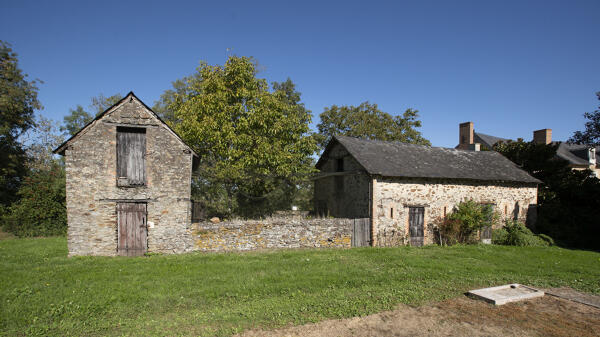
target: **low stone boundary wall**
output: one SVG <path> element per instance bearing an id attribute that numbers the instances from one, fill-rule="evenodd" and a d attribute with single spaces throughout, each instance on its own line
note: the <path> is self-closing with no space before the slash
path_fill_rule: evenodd
<path id="1" fill-rule="evenodd" d="M 195 244 L 195 250 L 220 252 L 227 251 L 240 251 L 279 248 L 317 248 L 326 247 L 349 248 L 351 243 L 353 219 L 282 219 L 271 218 L 263 220 L 238 220 L 215 223 L 208 222 L 196 223 L 192 225 Z"/>

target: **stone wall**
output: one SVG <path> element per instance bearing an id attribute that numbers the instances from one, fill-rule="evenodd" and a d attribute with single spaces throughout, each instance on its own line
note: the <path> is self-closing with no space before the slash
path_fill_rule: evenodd
<path id="1" fill-rule="evenodd" d="M 271 218 L 263 220 L 230 221 L 218 223 L 204 222 L 193 225 L 196 250 L 209 252 L 240 251 L 279 248 L 323 248 L 327 247 L 346 248 L 351 247 L 351 241 L 353 220 L 336 218 L 310 219 L 282 218 Z"/>
<path id="2" fill-rule="evenodd" d="M 135 98 L 125 100 L 76 136 L 69 144 L 65 152 L 68 231 L 68 247 L 70 255 L 117 255 L 117 223 L 116 204 L 120 201 L 147 202 L 148 252 L 177 253 L 191 251 L 194 247 L 191 232 L 191 215 L 190 208 L 192 155 L 188 148 L 160 121 Z M 117 187 L 116 152 L 117 126 L 134 126 L 146 128 L 146 185 L 138 187 Z"/>
<path id="3" fill-rule="evenodd" d="M 502 183 L 480 182 L 432 179 L 379 178 L 374 180 L 374 202 L 373 209 L 374 218 L 373 225 L 375 246 L 385 246 L 403 244 L 408 243 L 408 211 L 410 206 L 419 206 L 425 208 L 425 244 L 433 243 L 433 229 L 436 222 L 451 212 L 454 207 L 462 201 L 472 199 L 477 202 L 494 204 L 503 219 L 517 219 L 523 222 L 527 221 L 529 206 L 537 203 L 537 187 L 533 185 L 527 185 L 515 183 Z"/>
<path id="4" fill-rule="evenodd" d="M 364 218 L 369 217 L 369 207 L 370 201 L 369 196 L 370 182 L 370 178 L 366 173 L 364 169 L 347 151 L 342 145 L 336 144 L 330 150 L 327 158 L 320 169 L 322 174 L 328 174 L 314 181 L 314 193 L 315 211 L 319 212 L 324 209 L 327 210 L 321 215 L 345 218 Z M 337 172 L 337 160 L 342 158 L 344 168 L 343 172 Z"/>

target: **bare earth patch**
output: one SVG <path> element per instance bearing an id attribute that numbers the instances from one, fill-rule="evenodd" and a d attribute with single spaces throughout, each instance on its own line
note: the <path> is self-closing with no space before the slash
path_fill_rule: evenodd
<path id="1" fill-rule="evenodd" d="M 498 306 L 465 297 L 461 297 L 430 305 L 413 308 L 403 304 L 393 311 L 384 312 L 363 317 L 356 317 L 348 319 L 330 320 L 308 325 L 291 327 L 272 331 L 251 330 L 244 333 L 239 337 L 268 337 L 283 336 L 288 337 L 297 336 L 310 337 L 314 336 L 331 337 L 360 336 L 591 336 L 597 336 L 600 329 L 600 309 L 568 300 L 550 296 Z"/>

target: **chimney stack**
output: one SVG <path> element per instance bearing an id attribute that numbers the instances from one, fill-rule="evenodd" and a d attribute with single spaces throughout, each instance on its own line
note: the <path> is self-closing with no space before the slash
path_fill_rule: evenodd
<path id="1" fill-rule="evenodd" d="M 533 132 L 533 142 L 537 144 L 550 144 L 552 141 L 552 129 L 540 129 L 542 130 L 537 130 Z"/>
<path id="2" fill-rule="evenodd" d="M 474 129 L 473 122 L 467 122 L 459 124 L 459 144 L 458 148 L 461 149 L 469 149 L 469 145 L 474 143 Z"/>

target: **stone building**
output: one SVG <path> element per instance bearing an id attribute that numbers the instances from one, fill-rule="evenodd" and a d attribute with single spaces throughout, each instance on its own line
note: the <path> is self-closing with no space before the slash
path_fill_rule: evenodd
<path id="1" fill-rule="evenodd" d="M 197 155 L 145 104 L 131 92 L 98 116 L 54 151 L 65 157 L 69 255 L 140 255 L 146 252 L 176 253 L 190 251 L 195 248 L 191 232 L 191 178 L 193 167 L 197 161 Z"/>
<path id="2" fill-rule="evenodd" d="M 596 159 L 596 152 L 600 151 L 600 146 L 584 144 L 576 144 L 552 140 L 552 129 L 542 129 L 533 131 L 533 142 L 540 144 L 553 144 L 557 146 L 556 158 L 567 161 L 570 168 L 574 170 L 581 170 L 590 169 L 596 177 L 600 177 L 600 163 Z M 478 146 L 484 149 L 491 150 L 496 143 L 514 141 L 510 139 L 484 134 L 479 132 L 475 132 L 473 122 L 466 122 L 459 125 L 459 144 L 455 147 L 458 149 L 471 149 Z"/>
<path id="3" fill-rule="evenodd" d="M 321 173 L 315 178 L 315 211 L 321 215 L 345 218 L 370 218 L 370 240 L 372 246 L 382 246 L 404 244 L 420 245 L 434 242 L 434 228 L 459 202 L 470 199 L 485 204 L 491 204 L 502 217 L 526 221 L 530 209 L 534 209 L 537 202 L 537 184 L 541 182 L 532 177 L 503 156 L 493 151 L 475 151 L 423 146 L 396 142 L 373 141 L 335 135 L 329 143 L 316 165 Z"/>

